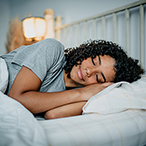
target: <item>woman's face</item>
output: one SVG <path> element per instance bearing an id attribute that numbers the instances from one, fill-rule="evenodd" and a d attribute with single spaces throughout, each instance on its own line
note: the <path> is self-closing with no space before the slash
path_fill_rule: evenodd
<path id="1" fill-rule="evenodd" d="M 74 66 L 76 65 L 74 65 L 70 73 L 70 76 L 73 81 L 78 84 L 83 86 L 96 83 L 101 83 L 113 81 L 115 77 L 115 73 L 116 73 L 114 65 L 115 65 L 115 60 L 111 57 L 108 55 L 103 55 L 105 56 L 100 55 L 99 56 L 95 56 L 97 57 L 93 59 L 90 57 L 85 60 L 81 63 L 81 65 Z"/>

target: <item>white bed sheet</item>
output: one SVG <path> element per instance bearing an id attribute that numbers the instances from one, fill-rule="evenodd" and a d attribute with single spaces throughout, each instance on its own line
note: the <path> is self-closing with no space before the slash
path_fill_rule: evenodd
<path id="1" fill-rule="evenodd" d="M 62 118 L 53 120 L 40 121 L 40 123 L 43 127 L 46 133 L 48 139 L 49 145 L 54 146 L 143 146 L 146 142 L 146 111 L 144 110 L 127 110 L 127 111 L 116 114 L 107 115 L 93 114 L 89 114 L 78 116 L 66 118 Z"/>

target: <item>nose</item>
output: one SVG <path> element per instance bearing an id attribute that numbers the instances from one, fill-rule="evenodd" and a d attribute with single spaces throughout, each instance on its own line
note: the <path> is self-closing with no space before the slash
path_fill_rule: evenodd
<path id="1" fill-rule="evenodd" d="M 89 77 L 97 73 L 98 71 L 99 70 L 95 67 L 90 67 L 86 68 L 86 75 Z"/>

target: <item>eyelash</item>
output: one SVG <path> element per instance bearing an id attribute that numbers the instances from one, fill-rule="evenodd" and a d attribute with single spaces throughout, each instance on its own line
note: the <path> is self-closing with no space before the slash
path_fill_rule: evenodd
<path id="1" fill-rule="evenodd" d="M 96 73 L 96 79 L 99 84 L 100 82 L 98 79 L 98 75 Z"/>

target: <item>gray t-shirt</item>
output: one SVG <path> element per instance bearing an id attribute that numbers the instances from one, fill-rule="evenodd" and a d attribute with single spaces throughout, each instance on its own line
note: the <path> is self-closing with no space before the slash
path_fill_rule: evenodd
<path id="1" fill-rule="evenodd" d="M 41 82 L 40 92 L 53 92 L 62 91 L 66 89 L 65 87 L 64 78 L 64 70 L 63 68 L 65 64 L 64 47 L 60 42 L 54 39 L 46 39 L 32 45 L 26 46 L 22 46 L 19 48 L 13 51 L 8 54 L 1 56 L 5 61 L 6 61 L 9 73 L 9 83 L 6 95 L 9 91 L 14 81 L 14 80 L 22 66 L 25 66 L 32 70 L 40 79 L 42 83 Z"/>

